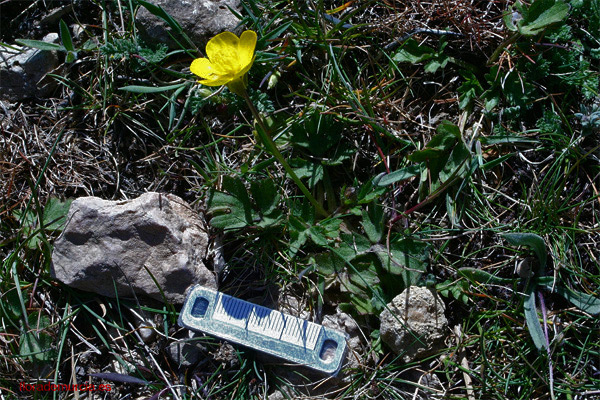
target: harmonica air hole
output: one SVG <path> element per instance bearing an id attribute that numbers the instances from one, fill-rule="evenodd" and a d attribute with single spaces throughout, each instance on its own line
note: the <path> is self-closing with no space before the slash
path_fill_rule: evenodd
<path id="1" fill-rule="evenodd" d="M 197 297 L 194 303 L 191 311 L 191 315 L 196 318 L 200 318 L 204 317 L 208 308 L 209 302 L 206 298 L 202 297 Z"/>
<path id="2" fill-rule="evenodd" d="M 329 362 L 333 360 L 338 346 L 336 342 L 334 340 L 328 339 L 323 342 L 319 357 L 325 362 Z"/>

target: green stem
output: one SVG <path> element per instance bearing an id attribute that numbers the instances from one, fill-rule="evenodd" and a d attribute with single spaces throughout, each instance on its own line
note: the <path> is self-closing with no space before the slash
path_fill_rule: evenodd
<path id="1" fill-rule="evenodd" d="M 318 214 L 324 217 L 328 216 L 328 214 L 323 207 L 314 197 L 295 173 L 278 149 L 276 145 L 270 136 L 262 118 L 252 102 L 246 90 L 243 91 L 243 96 L 247 104 L 259 126 L 257 130 L 259 136 L 267 148 L 280 163 L 291 178 L 314 207 Z"/>

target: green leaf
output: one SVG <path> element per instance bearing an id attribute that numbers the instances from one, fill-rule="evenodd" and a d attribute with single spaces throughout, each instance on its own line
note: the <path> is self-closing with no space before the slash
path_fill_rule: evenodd
<path id="1" fill-rule="evenodd" d="M 225 229 L 235 229 L 245 227 L 253 224 L 255 217 L 249 197 L 243 182 L 238 178 L 233 178 L 229 176 L 223 176 L 223 187 L 228 193 L 213 190 L 209 195 L 208 204 L 208 212 L 212 217 L 210 223 L 215 227 Z"/>
<path id="2" fill-rule="evenodd" d="M 177 89 L 187 84 L 185 82 L 180 84 L 172 85 L 157 87 L 142 86 L 134 85 L 125 86 L 118 89 L 125 91 L 135 93 L 157 93 Z"/>
<path id="3" fill-rule="evenodd" d="M 405 285 L 408 286 L 416 283 L 421 275 L 426 269 L 428 254 L 428 244 L 411 238 L 406 238 L 397 240 L 391 240 L 389 249 L 384 246 L 379 244 L 372 246 L 372 250 L 379 258 L 384 270 L 394 275 L 402 276 Z"/>
<path id="4" fill-rule="evenodd" d="M 18 39 L 14 42 L 23 46 L 30 47 L 42 50 L 54 51 L 59 50 L 63 51 L 66 49 L 62 46 L 54 43 L 52 43 L 36 40 L 22 39 Z"/>
<path id="5" fill-rule="evenodd" d="M 349 262 L 353 260 L 358 256 L 364 255 L 368 253 L 371 249 L 371 242 L 364 236 L 360 234 L 356 233 L 340 233 L 339 238 L 340 236 L 341 241 L 338 248 L 336 253 L 345 260 Z"/>
<path id="6" fill-rule="evenodd" d="M 557 285 L 557 286 L 553 288 L 552 279 L 551 277 L 543 277 L 548 279 L 538 279 L 538 283 L 545 287 L 548 291 L 554 291 L 563 297 L 576 307 L 583 311 L 593 315 L 600 315 L 600 299 L 591 295 L 574 290 L 570 288 Z"/>
<path id="7" fill-rule="evenodd" d="M 264 179 L 264 180 L 252 182 L 250 188 L 252 196 L 262 214 L 266 215 L 276 210 L 279 204 L 280 197 L 274 182 L 272 179 Z"/>
<path id="8" fill-rule="evenodd" d="M 362 185 L 361 185 L 357 195 L 356 196 L 356 202 L 359 204 L 367 204 L 380 197 L 387 191 L 387 188 L 383 186 L 379 186 L 377 182 L 381 181 L 379 177 L 370 178 L 370 179 Z"/>
<path id="9" fill-rule="evenodd" d="M 415 39 L 409 38 L 404 44 L 400 50 L 392 57 L 393 61 L 398 62 L 407 62 L 415 64 L 425 61 L 433 57 L 437 52 L 432 48 L 424 45 L 420 45 Z"/>
<path id="10" fill-rule="evenodd" d="M 538 140 L 520 136 L 500 135 L 492 135 L 494 136 L 480 137 L 479 140 L 483 145 L 510 144 L 516 143 L 531 144 L 535 144 L 539 142 Z"/>
<path id="11" fill-rule="evenodd" d="M 443 168 L 439 173 L 439 177 L 442 182 L 444 182 L 451 178 L 455 176 L 463 176 L 467 172 L 468 168 L 468 162 L 471 158 L 471 154 L 462 141 L 459 141 L 453 149 L 446 163 Z"/>
<path id="12" fill-rule="evenodd" d="M 516 16 L 512 14 L 505 15 L 504 20 L 510 30 L 516 30 L 524 36 L 533 36 L 538 34 L 551 25 L 562 21 L 566 18 L 569 12 L 569 6 L 562 0 L 534 0 L 529 9 L 525 9 L 520 2 L 514 5 L 521 9 L 521 19 L 513 18 Z"/>
<path id="13" fill-rule="evenodd" d="M 301 159 L 297 158 L 290 161 L 290 165 L 293 167 L 296 174 L 300 179 L 308 179 L 308 187 L 313 188 L 317 183 L 323 179 L 324 175 L 324 171 L 323 167 L 320 163 Z"/>
<path id="14" fill-rule="evenodd" d="M 393 184 L 399 181 L 403 181 L 419 174 L 421 169 L 421 165 L 412 165 L 389 173 L 381 175 L 375 178 L 373 182 L 375 186 L 388 186 Z"/>
<path id="15" fill-rule="evenodd" d="M 4 293 L 0 296 L 0 316 L 12 321 L 15 322 L 19 320 L 23 314 L 23 309 L 20 302 L 18 290 L 13 289 L 8 291 Z"/>
<path id="16" fill-rule="evenodd" d="M 44 210 L 43 214 L 43 218 L 44 228 L 48 231 L 62 231 L 63 226 L 66 222 L 66 217 L 73 199 L 69 199 L 63 202 L 56 198 L 50 198 L 46 204 Z"/>
<path id="17" fill-rule="evenodd" d="M 530 233 L 509 233 L 501 235 L 511 244 L 516 245 L 529 246 L 535 253 L 540 263 L 541 270 L 544 270 L 546 266 L 547 260 L 547 252 L 545 244 L 543 238 L 536 234 Z"/>
<path id="18" fill-rule="evenodd" d="M 252 224 L 252 221 L 247 218 L 247 210 L 243 202 L 239 199 L 226 193 L 218 191 L 211 191 L 207 202 L 208 208 L 208 214 L 212 216 L 209 223 L 216 228 L 227 229 L 237 229 L 245 227 Z"/>
<path id="19" fill-rule="evenodd" d="M 518 278 L 511 279 L 507 278 L 501 278 L 494 275 L 486 271 L 480 269 L 468 267 L 464 267 L 457 270 L 458 275 L 462 276 L 466 278 L 470 281 L 474 283 L 491 284 L 496 284 L 500 285 L 507 284 L 511 284 L 515 282 Z"/>
<path id="20" fill-rule="evenodd" d="M 291 141 L 294 145 L 304 149 L 314 156 L 319 158 L 327 155 L 327 158 L 333 158 L 331 154 L 331 148 L 340 146 L 344 125 L 335 119 L 333 115 L 327 114 L 322 114 L 314 112 L 303 121 L 292 124 L 291 131 Z M 342 157 L 348 154 L 342 153 L 336 157 Z"/>
<path id="21" fill-rule="evenodd" d="M 54 342 L 51 336 L 44 332 L 43 329 L 50 325 L 50 321 L 48 317 L 43 314 L 40 318 L 38 313 L 31 313 L 28 317 L 29 326 L 38 328 L 26 332 L 21 336 L 20 341 L 19 354 L 23 357 L 29 357 L 35 363 L 46 363 L 50 361 L 55 357 Z"/>
<path id="22" fill-rule="evenodd" d="M 539 319 L 536 307 L 535 292 L 535 285 L 530 285 L 526 294 L 524 305 L 524 313 L 529 332 L 534 344 L 538 350 L 546 347 L 546 343 L 545 338 Z"/>
<path id="23" fill-rule="evenodd" d="M 72 38 L 68 27 L 66 23 L 61 19 L 59 23 L 61 41 L 65 49 L 70 52 L 75 52 L 75 47 L 74 49 Z"/>
<path id="24" fill-rule="evenodd" d="M 337 274 L 343 271 L 345 267 L 345 263 L 342 259 L 331 252 L 326 252 L 318 254 L 314 257 L 314 261 L 319 272 L 327 276 Z"/>
<path id="25" fill-rule="evenodd" d="M 383 235 L 384 223 L 384 218 L 383 207 L 378 204 L 372 204 L 368 209 L 362 211 L 362 219 L 361 224 L 367 236 L 372 243 L 378 243 L 381 239 Z"/>

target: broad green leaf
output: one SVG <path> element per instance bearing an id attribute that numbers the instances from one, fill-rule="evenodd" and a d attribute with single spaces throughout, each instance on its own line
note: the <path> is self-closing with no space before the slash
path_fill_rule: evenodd
<path id="1" fill-rule="evenodd" d="M 463 176 L 467 172 L 468 168 L 468 162 L 471 158 L 471 154 L 462 141 L 458 141 L 458 142 L 452 150 L 451 154 L 443 168 L 440 172 L 439 175 L 441 182 L 444 182 L 451 178 L 455 176 Z"/>
<path id="2" fill-rule="evenodd" d="M 301 159 L 298 158 L 291 160 L 290 165 L 293 167 L 296 174 L 300 179 L 308 179 L 308 186 L 312 189 L 318 182 L 322 180 L 324 175 L 324 171 L 323 167 L 320 163 Z"/>
<path id="3" fill-rule="evenodd" d="M 546 343 L 545 338 L 539 319 L 536 307 L 535 292 L 535 285 L 528 285 L 530 286 L 526 294 L 524 305 L 524 313 L 529 332 L 534 344 L 538 350 L 546 347 Z"/>
<path id="4" fill-rule="evenodd" d="M 63 46 L 53 43 L 44 42 L 44 41 L 24 39 L 18 39 L 14 42 L 23 46 L 30 47 L 42 50 L 54 51 L 59 50 L 66 50 Z"/>
<path id="5" fill-rule="evenodd" d="M 491 284 L 496 284 L 500 285 L 507 284 L 511 284 L 515 282 L 517 278 L 512 279 L 506 278 L 501 278 L 494 275 L 486 271 L 480 269 L 468 267 L 464 267 L 457 270 L 458 275 L 462 276 L 466 278 L 470 281 L 474 283 Z"/>
<path id="6" fill-rule="evenodd" d="M 290 257 L 294 257 L 300 249 L 306 242 L 308 238 L 308 230 L 309 226 L 300 218 L 294 215 L 290 215 L 288 221 L 288 226 L 290 238 L 289 248 L 290 250 Z"/>
<path id="7" fill-rule="evenodd" d="M 47 231 L 61 231 L 67 221 L 66 222 L 66 217 L 73 199 L 69 199 L 63 202 L 56 198 L 50 198 L 46 204 L 43 214 L 43 218 L 44 226 Z"/>
<path id="8" fill-rule="evenodd" d="M 318 271 L 325 275 L 332 275 L 337 274 L 342 272 L 346 266 L 344 260 L 343 260 L 332 252 L 327 252 L 318 254 L 314 258 L 314 262 Z"/>
<path id="9" fill-rule="evenodd" d="M 420 45 L 415 39 L 409 38 L 404 44 L 400 50 L 392 57 L 393 61 L 398 62 L 407 62 L 415 64 L 425 61 L 433 57 L 437 52 L 432 48 L 424 45 Z"/>
<path id="10" fill-rule="evenodd" d="M 21 335 L 19 353 L 23 357 L 30 357 L 34 362 L 41 363 L 46 363 L 52 360 L 55 356 L 54 341 L 51 336 L 43 331 L 46 327 L 50 325 L 50 319 L 45 315 L 40 316 L 37 312 L 28 315 L 27 319 L 32 330 L 30 330 Z"/>
<path id="11" fill-rule="evenodd" d="M 135 93 L 157 93 L 177 89 L 187 84 L 185 82 L 180 84 L 172 85 L 157 87 L 142 86 L 134 85 L 125 86 L 118 89 L 125 91 Z"/>
<path id="12" fill-rule="evenodd" d="M 378 256 L 384 270 L 394 275 L 402 276 L 406 286 L 416 283 L 421 275 L 426 269 L 428 254 L 428 246 L 426 243 L 409 238 L 398 240 L 391 240 L 389 249 L 385 246 L 379 244 L 372 246 L 371 250 Z"/>
<path id="13" fill-rule="evenodd" d="M 379 186 L 377 182 L 379 181 L 379 177 L 371 178 L 361 186 L 356 197 L 356 202 L 359 204 L 367 204 L 381 197 L 388 189 L 384 186 Z"/>
<path id="14" fill-rule="evenodd" d="M 272 179 L 264 179 L 264 180 L 252 182 L 250 186 L 251 193 L 253 198 L 262 214 L 268 214 L 274 211 L 278 206 L 280 198 L 279 194 Z"/>
<path id="15" fill-rule="evenodd" d="M 383 234 L 384 226 L 384 218 L 383 207 L 378 204 L 374 204 L 369 206 L 368 210 L 362 210 L 362 219 L 361 224 L 367 236 L 372 243 L 378 243 L 381 239 Z"/>
<path id="16" fill-rule="evenodd" d="M 254 213 L 245 187 L 241 179 L 224 176 L 223 181 L 223 187 L 228 193 L 212 190 L 207 203 L 208 208 L 208 212 L 212 217 L 210 223 L 215 227 L 225 229 L 236 229 L 254 224 Z"/>
<path id="17" fill-rule="evenodd" d="M 534 0 L 529 9 L 522 8 L 522 18 L 518 19 L 512 14 L 505 16 L 505 23 L 507 23 L 507 27 L 514 29 L 516 20 L 516 28 L 523 36 L 533 36 L 538 34 L 551 25 L 563 21 L 567 16 L 569 12 L 569 6 L 562 0 Z"/>
<path id="18" fill-rule="evenodd" d="M 600 315 L 600 299 L 591 295 L 574 290 L 570 288 L 557 285 L 553 288 L 552 277 L 542 277 L 550 279 L 538 279 L 538 283 L 544 286 L 547 290 L 552 291 L 554 288 L 554 291 L 563 297 L 576 307 L 583 311 L 593 315 Z"/>
<path id="19" fill-rule="evenodd" d="M 420 173 L 421 165 L 412 165 L 389 173 L 381 175 L 374 179 L 374 184 L 377 186 L 388 186 L 400 181 L 408 179 Z"/>
<path id="20" fill-rule="evenodd" d="M 540 263 L 542 271 L 545 269 L 547 261 L 547 253 L 545 243 L 542 237 L 536 234 L 530 233 L 509 233 L 501 235 L 511 244 L 516 245 L 529 246 L 535 253 Z"/>
<path id="21" fill-rule="evenodd" d="M 62 43 L 65 49 L 70 52 L 75 52 L 75 47 L 74 49 L 72 38 L 68 27 L 66 23 L 61 19 L 59 23 L 60 35 Z"/>
<path id="22" fill-rule="evenodd" d="M 340 236 L 341 241 L 337 250 L 336 253 L 346 261 L 349 262 L 358 256 L 366 254 L 371 250 L 371 242 L 364 236 L 360 234 L 356 233 L 341 233 Z"/>
<path id="23" fill-rule="evenodd" d="M 0 316 L 4 317 L 9 320 L 15 322 L 20 319 L 23 314 L 23 309 L 20 302 L 18 290 L 12 289 L 0 295 Z"/>

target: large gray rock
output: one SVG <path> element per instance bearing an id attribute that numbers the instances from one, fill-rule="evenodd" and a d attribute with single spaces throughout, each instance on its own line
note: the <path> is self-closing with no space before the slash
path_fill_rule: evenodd
<path id="1" fill-rule="evenodd" d="M 44 96 L 50 93 L 56 86 L 56 81 L 45 76 L 58 66 L 58 57 L 55 51 L 42 50 L 18 46 L 12 46 L 15 50 L 7 48 L 0 51 L 0 98 L 6 100 L 14 102 L 37 96 Z M 43 42 L 54 43 L 58 41 L 58 34 L 54 33 L 50 33 L 43 38 Z"/>
<path id="2" fill-rule="evenodd" d="M 152 278 L 153 276 L 169 301 L 175 303 L 183 303 L 185 290 L 191 285 L 196 283 L 216 289 L 216 280 L 214 274 L 204 266 L 203 260 L 207 257 L 209 242 L 204 221 L 180 198 L 171 194 L 146 193 L 136 199 L 125 201 L 109 201 L 94 197 L 85 197 L 77 199 L 71 204 L 65 229 L 55 243 L 52 258 L 52 275 L 72 287 L 110 297 L 115 297 L 115 286 L 119 296 L 133 298 L 132 291 L 162 301 L 161 292 Z"/>
<path id="3" fill-rule="evenodd" d="M 148 0 L 153 4 L 161 7 L 180 24 L 184 33 L 200 48 L 213 36 L 224 31 L 234 31 L 240 21 L 229 9 L 240 11 L 240 0 Z M 152 14 L 145 7 L 140 7 L 136 16 L 136 22 L 142 36 L 146 42 L 167 44 L 171 48 L 177 48 L 176 42 L 170 37 L 169 32 L 173 33 L 166 22 Z M 175 33 L 176 39 L 187 46 L 186 42 Z"/>
<path id="4" fill-rule="evenodd" d="M 399 295 L 395 297 L 385 310 L 380 314 L 380 334 L 382 341 L 388 345 L 394 352 L 400 355 L 406 363 L 423 358 L 436 352 L 443 347 L 448 328 L 448 322 L 444 314 L 445 306 L 439 297 L 435 296 L 431 290 L 423 287 L 412 286 Z"/>

